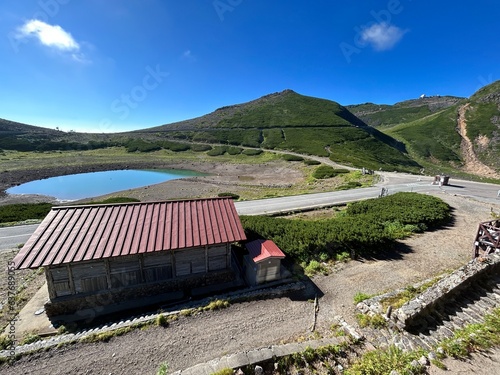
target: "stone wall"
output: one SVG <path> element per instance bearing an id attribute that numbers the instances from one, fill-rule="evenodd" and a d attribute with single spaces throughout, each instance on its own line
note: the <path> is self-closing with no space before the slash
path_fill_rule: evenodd
<path id="1" fill-rule="evenodd" d="M 492 273 L 498 273 L 500 270 L 500 255 L 494 254 L 484 258 L 476 258 L 438 282 L 429 288 L 412 300 L 408 302 L 394 312 L 392 318 L 400 328 L 412 328 L 420 325 L 419 321 L 421 316 L 425 316 L 436 304 L 446 303 L 446 301 L 452 299 L 454 295 L 469 287 L 475 281 L 487 276 Z"/>
<path id="2" fill-rule="evenodd" d="M 449 275 L 443 278 L 410 301 L 404 304 L 401 308 L 397 309 L 390 314 L 390 320 L 394 323 L 401 329 L 409 329 L 420 326 L 423 318 L 434 308 L 439 304 L 443 304 L 451 300 L 454 296 L 467 288 L 475 281 L 494 273 L 500 272 L 500 254 L 493 254 L 485 258 L 476 258 Z M 362 313 L 375 314 L 386 314 L 382 307 L 381 301 L 402 292 L 405 289 L 400 289 L 389 293 L 371 298 L 359 303 L 357 307 Z M 420 286 L 424 282 L 414 286 Z"/>

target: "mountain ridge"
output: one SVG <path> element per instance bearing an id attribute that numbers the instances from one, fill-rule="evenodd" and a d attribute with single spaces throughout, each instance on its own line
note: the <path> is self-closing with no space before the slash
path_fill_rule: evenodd
<path id="1" fill-rule="evenodd" d="M 290 89 L 268 94 L 250 101 L 220 107 L 205 115 L 177 122 L 127 132 L 98 134 L 59 131 L 0 119 L 0 137 L 4 137 L 4 142 L 0 142 L 0 148 L 6 148 L 5 137 L 28 142 L 38 138 L 43 142 L 65 141 L 101 143 L 102 148 L 108 145 L 124 145 L 132 139 L 142 139 L 146 142 L 158 143 L 167 140 L 178 142 L 193 142 L 285 150 L 320 156 L 329 156 L 332 160 L 356 166 L 366 166 L 386 168 L 395 168 L 400 164 L 413 168 L 424 165 L 434 171 L 471 171 L 466 166 L 466 157 L 477 156 L 477 160 L 495 170 L 500 169 L 500 80 L 480 89 L 469 98 L 450 96 L 434 96 L 405 100 L 392 105 L 368 103 L 344 106 L 332 100 L 302 95 Z M 462 143 L 464 124 L 471 144 L 465 156 Z M 460 118 L 459 108 L 467 104 L 467 109 Z M 158 149 L 162 145 L 148 148 Z"/>

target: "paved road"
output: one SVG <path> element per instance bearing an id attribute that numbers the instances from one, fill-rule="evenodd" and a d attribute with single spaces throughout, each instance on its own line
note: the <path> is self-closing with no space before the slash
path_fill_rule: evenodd
<path id="1" fill-rule="evenodd" d="M 38 223 L 33 225 L 28 225 L 0 228 L 0 250 L 5 249 L 11 249 L 16 247 L 21 244 L 25 243 L 38 226 Z"/>
<path id="2" fill-rule="evenodd" d="M 432 185 L 433 178 L 424 176 L 423 177 L 399 173 L 390 173 L 384 172 L 379 174 L 382 179 L 376 186 L 368 188 L 313 194 L 248 201 L 235 202 L 237 211 L 241 215 L 273 214 L 338 205 L 354 201 L 378 197 L 383 187 L 388 189 L 389 194 L 404 191 L 437 194 L 451 194 L 464 196 L 489 203 L 500 205 L 500 200 L 498 196 L 500 185 L 481 183 L 452 179 L 449 186 Z M 0 228 L 0 249 L 11 249 L 27 241 L 38 225 L 27 225 L 15 227 Z"/>
<path id="3" fill-rule="evenodd" d="M 384 187 L 391 194 L 404 191 L 437 194 L 449 194 L 467 196 L 481 201 L 500 204 L 500 200 L 497 196 L 500 185 L 479 183 L 460 180 L 450 181 L 451 185 L 445 186 L 432 185 L 433 178 L 397 173 L 381 173 L 382 181 L 374 187 L 342 191 L 286 197 L 272 198 L 260 200 L 236 202 L 236 207 L 239 214 L 244 215 L 272 214 L 337 205 L 355 201 L 378 197 Z"/>

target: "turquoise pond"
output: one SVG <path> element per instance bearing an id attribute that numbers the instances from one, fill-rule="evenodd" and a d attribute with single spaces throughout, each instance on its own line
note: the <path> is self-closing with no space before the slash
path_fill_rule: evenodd
<path id="1" fill-rule="evenodd" d="M 159 183 L 175 179 L 203 175 L 197 172 L 180 170 L 115 170 L 109 171 L 85 173 L 54 177 L 45 179 L 28 182 L 8 189 L 6 193 L 13 194 L 33 194 L 50 196 L 62 201 L 68 201 L 94 197 L 119 191 L 136 188 Z"/>

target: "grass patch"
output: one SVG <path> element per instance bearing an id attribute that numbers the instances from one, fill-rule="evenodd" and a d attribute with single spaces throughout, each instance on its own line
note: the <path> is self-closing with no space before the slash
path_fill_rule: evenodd
<path id="1" fill-rule="evenodd" d="M 0 350 L 6 350 L 11 347 L 14 343 L 14 341 L 8 336 L 4 334 L 3 334 L 1 335 L 0 336 Z"/>
<path id="2" fill-rule="evenodd" d="M 204 144 L 191 144 L 191 150 L 195 152 L 203 152 L 208 151 L 212 149 L 212 146 Z"/>
<path id="3" fill-rule="evenodd" d="M 385 311 L 390 305 L 394 309 L 400 308 L 402 306 L 406 303 L 415 298 L 415 297 L 434 285 L 440 280 L 442 279 L 442 276 L 438 276 L 427 282 L 417 287 L 413 286 L 407 286 L 404 290 L 397 294 L 383 299 L 380 301 Z"/>
<path id="4" fill-rule="evenodd" d="M 373 297 L 375 295 L 372 295 L 360 292 L 358 292 L 354 295 L 353 300 L 354 298 L 354 303 L 357 304 L 366 300 Z"/>
<path id="5" fill-rule="evenodd" d="M 371 315 L 367 314 L 357 314 L 356 318 L 357 318 L 358 323 L 361 328 L 370 327 L 377 329 L 385 328 L 388 324 L 384 317 L 382 315 L 378 314 Z"/>
<path id="6" fill-rule="evenodd" d="M 228 300 L 222 300 L 219 299 L 211 301 L 207 306 L 203 307 L 204 312 L 205 311 L 211 311 L 218 310 L 226 308 L 230 306 L 230 304 Z"/>
<path id="7" fill-rule="evenodd" d="M 328 268 L 322 263 L 315 260 L 311 260 L 304 268 L 304 274 L 308 276 L 312 276 L 318 274 L 328 275 Z"/>
<path id="8" fill-rule="evenodd" d="M 156 318 L 156 325 L 162 327 L 168 327 L 169 323 L 168 318 L 163 314 L 158 314 Z"/>
<path id="9" fill-rule="evenodd" d="M 426 367 L 421 365 L 415 367 L 411 365 L 412 361 L 417 360 L 422 356 L 423 352 L 418 351 L 410 352 L 404 352 L 400 349 L 394 346 L 391 346 L 386 349 L 378 349 L 365 353 L 359 360 L 346 370 L 345 375 L 374 375 L 389 374 L 393 371 L 397 371 L 401 375 L 405 375 L 426 374 Z"/>
<path id="10" fill-rule="evenodd" d="M 124 327 L 113 330 L 103 332 L 99 333 L 94 333 L 83 338 L 80 341 L 84 343 L 108 342 L 112 339 L 110 338 L 121 336 L 132 331 L 133 329 L 132 327 L 128 326 L 129 327 Z"/>
<path id="11" fill-rule="evenodd" d="M 210 375 L 233 375 L 234 372 L 233 369 L 229 368 L 227 368 L 215 372 Z"/>
<path id="12" fill-rule="evenodd" d="M 443 341 L 441 345 L 446 355 L 456 358 L 463 359 L 467 358 L 473 351 L 485 350 L 500 345 L 500 308 L 495 308 L 493 312 L 485 317 L 484 323 L 474 324 L 470 324 L 459 330 L 455 331 L 454 336 Z"/>
<path id="13" fill-rule="evenodd" d="M 162 362 L 164 363 L 161 363 L 157 372 L 156 371 L 156 375 L 167 375 L 169 370 L 169 366 L 167 362 Z"/>
<path id="14" fill-rule="evenodd" d="M 42 337 L 37 334 L 33 333 L 26 333 L 20 343 L 20 345 L 25 345 L 29 344 L 42 340 Z"/>
<path id="15" fill-rule="evenodd" d="M 340 358 L 344 358 L 346 356 L 346 352 L 351 349 L 349 345 L 355 345 L 356 343 L 351 344 L 347 342 L 339 345 L 329 345 L 320 347 L 315 349 L 308 347 L 303 351 L 282 357 L 275 361 L 275 373 L 282 374 L 292 374 L 305 373 L 301 370 L 307 369 L 308 373 L 317 374 L 321 374 L 325 373 L 330 374 L 338 373 L 334 369 L 336 368 Z M 248 370 L 253 371 L 253 368 Z"/>

